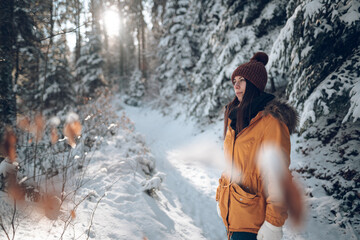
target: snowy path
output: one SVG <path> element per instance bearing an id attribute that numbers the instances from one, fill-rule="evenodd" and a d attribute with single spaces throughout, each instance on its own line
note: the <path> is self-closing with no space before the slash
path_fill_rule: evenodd
<path id="1" fill-rule="evenodd" d="M 224 227 L 221 219 L 217 216 L 216 209 L 215 194 L 221 170 L 213 165 L 206 165 L 206 161 L 211 162 L 217 158 L 222 159 L 221 144 L 216 143 L 217 136 L 208 132 L 201 134 L 192 123 L 188 123 L 182 118 L 174 120 L 170 117 L 163 117 L 159 112 L 154 110 L 126 107 L 125 112 L 135 124 L 136 130 L 145 136 L 146 141 L 155 157 L 157 170 L 166 173 L 166 179 L 163 184 L 163 188 L 159 195 L 161 201 L 172 203 L 176 208 L 165 210 L 175 225 L 180 224 L 186 228 L 181 230 L 186 232 L 191 225 L 196 226 L 205 239 L 222 239 L 226 236 Z M 183 239 L 200 239 L 189 234 Z"/>

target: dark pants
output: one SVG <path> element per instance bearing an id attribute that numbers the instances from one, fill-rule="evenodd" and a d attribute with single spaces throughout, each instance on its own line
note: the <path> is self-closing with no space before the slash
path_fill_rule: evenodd
<path id="1" fill-rule="evenodd" d="M 232 236 L 231 236 L 230 240 L 256 240 L 257 234 L 246 232 L 233 232 Z"/>

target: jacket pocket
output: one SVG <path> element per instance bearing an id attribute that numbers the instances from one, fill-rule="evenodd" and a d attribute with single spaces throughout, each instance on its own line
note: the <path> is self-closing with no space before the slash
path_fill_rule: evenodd
<path id="1" fill-rule="evenodd" d="M 247 192 L 238 185 L 234 183 L 230 185 L 229 214 L 228 221 L 231 229 L 238 229 L 239 231 L 254 230 L 259 229 L 265 218 L 265 204 L 264 199 L 257 195 Z"/>
<path id="2" fill-rule="evenodd" d="M 256 194 L 249 193 L 247 192 L 241 187 L 237 184 L 231 184 L 233 199 L 237 200 L 240 203 L 247 205 L 251 205 L 256 204 Z"/>

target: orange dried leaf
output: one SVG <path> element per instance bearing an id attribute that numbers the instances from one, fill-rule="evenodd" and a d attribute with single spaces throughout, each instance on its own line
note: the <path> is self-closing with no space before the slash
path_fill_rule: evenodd
<path id="1" fill-rule="evenodd" d="M 71 210 L 71 216 L 73 220 L 74 218 L 75 220 L 76 216 L 75 210 Z"/>
<path id="2" fill-rule="evenodd" d="M 7 190 L 10 197 L 14 199 L 15 200 L 19 201 L 24 200 L 25 196 L 25 190 L 20 187 L 20 185 L 12 183 L 9 183 L 9 186 Z M 16 181 L 15 179 L 14 182 Z"/>
<path id="3" fill-rule="evenodd" d="M 37 142 L 42 139 L 44 129 L 45 127 L 45 121 L 42 115 L 41 114 L 37 114 L 35 117 L 34 121 L 35 123 L 35 132 L 36 140 Z"/>
<path id="4" fill-rule="evenodd" d="M 64 134 L 68 139 L 68 141 L 69 145 L 73 147 L 73 149 L 76 145 L 76 143 L 74 139 L 75 137 L 80 136 L 82 127 L 79 121 L 73 121 L 75 122 L 68 123 L 65 125 L 64 130 Z"/>
<path id="5" fill-rule="evenodd" d="M 78 121 L 74 121 L 76 122 L 71 123 L 71 126 L 76 137 L 81 135 L 81 133 L 82 127 L 80 122 Z"/>
<path id="6" fill-rule="evenodd" d="M 64 128 L 64 134 L 67 138 L 68 142 L 71 147 L 75 147 L 76 145 L 75 141 L 74 140 L 74 136 L 75 138 L 74 131 L 73 133 L 71 126 L 70 128 L 70 124 L 66 124 Z"/>
<path id="7" fill-rule="evenodd" d="M 6 130 L 3 144 L 2 148 L 4 149 L 5 154 L 9 159 L 12 163 L 13 162 L 16 160 L 16 137 L 12 129 L 10 128 L 6 128 Z"/>
<path id="8" fill-rule="evenodd" d="M 45 214 L 49 219 L 56 219 L 57 217 L 60 213 L 61 201 L 56 195 L 49 194 L 44 196 L 40 204 L 40 207 L 44 208 Z"/>
<path id="9" fill-rule="evenodd" d="M 58 138 L 57 130 L 54 126 L 51 130 L 51 143 L 54 144 L 57 142 Z"/>
<path id="10" fill-rule="evenodd" d="M 27 117 L 23 117 L 19 119 L 17 125 L 18 127 L 24 131 L 29 131 L 30 129 L 30 119 Z"/>

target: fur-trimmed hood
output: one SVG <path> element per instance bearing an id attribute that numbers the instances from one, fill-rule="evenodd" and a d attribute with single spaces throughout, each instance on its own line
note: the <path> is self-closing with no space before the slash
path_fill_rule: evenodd
<path id="1" fill-rule="evenodd" d="M 272 116 L 286 124 L 289 130 L 290 134 L 293 133 L 298 125 L 299 119 L 298 114 L 294 107 L 290 106 L 288 103 L 275 99 L 271 101 L 265 106 L 264 111 L 265 116 L 269 114 L 273 115 Z"/>
<path id="2" fill-rule="evenodd" d="M 286 124 L 291 135 L 294 132 L 298 124 L 298 114 L 294 107 L 291 106 L 287 103 L 283 101 L 276 99 L 274 95 L 264 92 L 263 92 L 251 102 L 251 106 L 250 119 L 244 122 L 244 128 L 248 126 L 250 122 L 250 120 L 254 118 L 259 112 L 263 111 L 265 116 L 271 114 L 275 118 L 281 121 Z M 231 120 L 231 125 L 230 123 L 231 128 L 235 130 L 236 128 L 237 114 L 238 108 L 235 108 L 230 112 L 229 117 Z"/>

